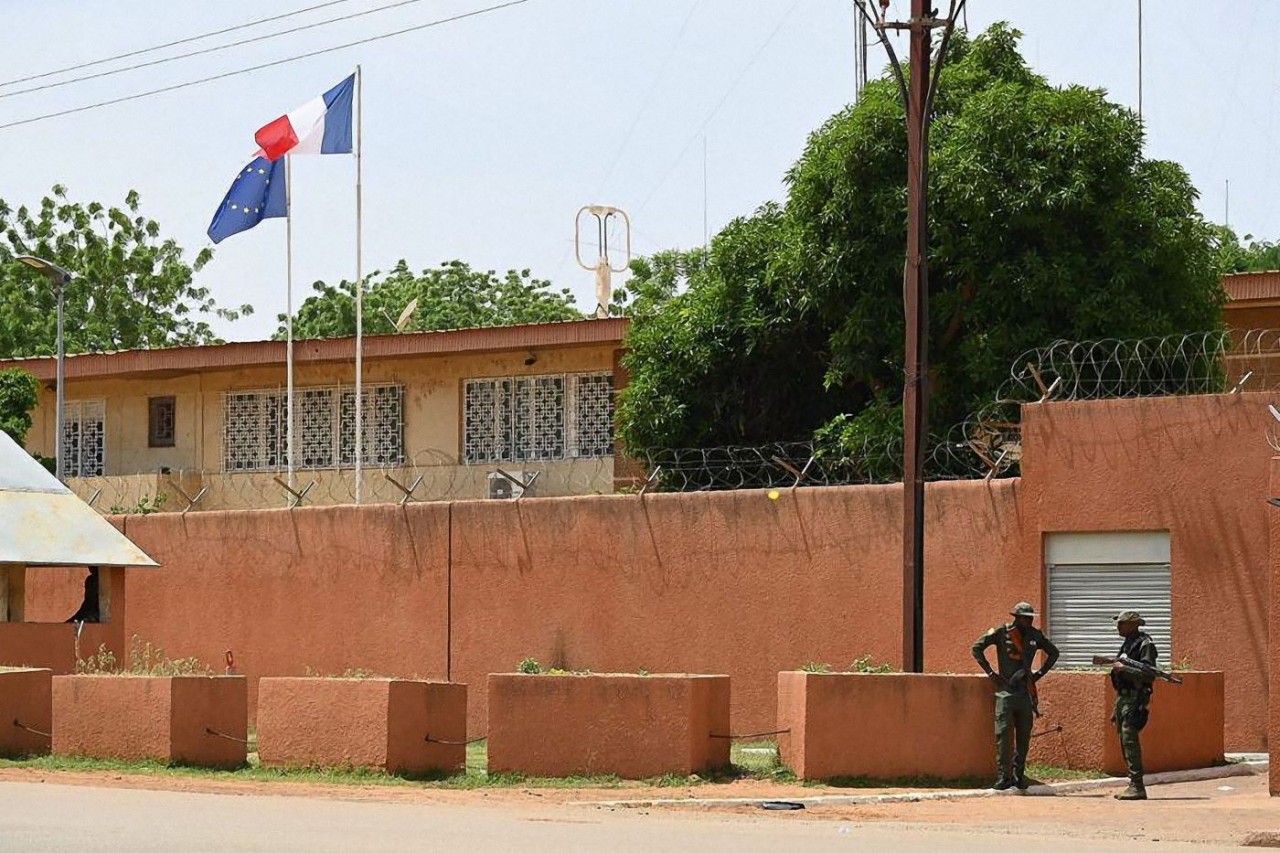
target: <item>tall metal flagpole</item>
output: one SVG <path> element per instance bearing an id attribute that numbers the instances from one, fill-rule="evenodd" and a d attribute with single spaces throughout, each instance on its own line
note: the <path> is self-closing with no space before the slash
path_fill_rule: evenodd
<path id="1" fill-rule="evenodd" d="M 362 109 L 363 103 L 361 65 L 356 66 L 356 128 L 355 151 L 356 179 L 356 287 L 355 400 L 355 502 L 358 506 L 362 501 L 363 459 L 363 381 L 362 377 L 363 357 L 363 322 L 362 217 Z"/>
<path id="2" fill-rule="evenodd" d="M 285 154 L 286 239 L 287 245 L 286 322 L 287 339 L 286 360 L 287 385 L 286 408 L 286 434 L 287 480 L 291 490 L 296 488 L 295 475 L 294 414 L 294 354 L 292 304 L 293 264 L 291 187 L 291 157 Z"/>

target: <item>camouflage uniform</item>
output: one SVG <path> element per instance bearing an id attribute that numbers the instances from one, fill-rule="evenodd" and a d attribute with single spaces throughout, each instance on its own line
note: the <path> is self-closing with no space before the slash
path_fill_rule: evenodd
<path id="1" fill-rule="evenodd" d="M 1139 733 L 1147 723 L 1154 676 L 1130 670 L 1118 670 L 1113 668 L 1109 677 L 1116 692 L 1112 721 L 1116 726 L 1130 781 L 1130 788 L 1126 793 L 1141 793 L 1145 795 L 1141 746 Z M 1156 667 L 1159 651 L 1150 636 L 1140 630 L 1125 639 L 1117 655 L 1127 655 L 1130 659 Z M 1140 626 L 1146 623 L 1136 611 L 1124 611 L 1115 618 L 1115 622 L 1136 621 Z"/>
<path id="2" fill-rule="evenodd" d="M 1042 632 L 1033 627 L 1023 630 L 1010 623 L 993 628 L 973 644 L 971 651 L 981 667 L 990 675 L 993 671 L 985 655 L 987 646 L 995 646 L 1000 683 L 995 695 L 995 730 L 999 778 L 995 787 L 1006 788 L 1015 785 L 1025 789 L 1025 768 L 1036 711 L 1033 681 L 1037 680 L 1051 669 L 1059 657 L 1059 650 Z M 1036 616 L 1031 604 L 1020 603 L 1010 614 Z M 1037 651 L 1045 652 L 1045 662 L 1039 671 L 1031 670 Z M 1022 638 L 1020 651 L 1013 632 L 1019 632 Z"/>

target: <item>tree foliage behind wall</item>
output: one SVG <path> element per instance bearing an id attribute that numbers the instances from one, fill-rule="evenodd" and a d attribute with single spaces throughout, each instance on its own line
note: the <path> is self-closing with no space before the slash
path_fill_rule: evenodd
<path id="1" fill-rule="evenodd" d="M 416 304 L 402 331 L 418 331 L 511 325 L 581 319 L 583 315 L 575 308 L 569 289 L 554 291 L 550 281 L 533 278 L 529 270 L 509 271 L 500 278 L 495 272 L 476 270 L 458 259 L 415 274 L 403 259 L 387 274 L 373 273 L 367 280 L 363 304 L 364 332 L 371 335 L 396 332 L 395 323 L 416 299 Z M 355 283 L 343 280 L 337 287 L 321 281 L 313 284 L 314 295 L 307 298 L 295 314 L 294 338 L 321 338 L 355 335 Z M 285 338 L 284 314 L 276 338 Z"/>
<path id="2" fill-rule="evenodd" d="M 1181 166 L 1143 157 L 1143 128 L 1135 115 L 1093 88 L 1053 86 L 1030 70 L 1018 50 L 1018 32 L 998 24 L 974 40 L 956 37 L 941 84 L 932 133 L 930 291 L 932 424 L 939 433 L 990 402 L 1018 354 L 1058 339 L 1132 338 L 1217 328 L 1221 302 L 1217 235 L 1196 210 L 1197 193 Z M 837 114 L 811 136 L 801 158 L 786 175 L 787 199 L 730 222 L 712 241 L 710 252 L 664 252 L 636 263 L 629 288 L 631 384 L 623 394 L 621 437 L 630 449 L 763 443 L 822 434 L 839 446 L 900 435 L 904 329 L 902 295 L 906 210 L 906 124 L 896 85 L 886 77 L 867 85 L 861 101 Z"/>
<path id="3" fill-rule="evenodd" d="M 31 413 L 38 401 L 39 384 L 37 379 L 25 371 L 17 369 L 0 370 L 0 430 L 9 436 L 22 447 L 26 436 L 33 424 Z"/>
<path id="4" fill-rule="evenodd" d="M 212 256 L 206 248 L 189 264 L 180 245 L 162 235 L 159 224 L 142 214 L 139 195 L 131 190 L 121 208 L 70 200 L 64 187 L 56 186 L 37 208 L 12 207 L 0 199 L 0 357 L 54 354 L 56 347 L 56 293 L 41 274 L 13 261 L 16 256 L 27 254 L 47 259 L 74 273 L 75 278 L 67 287 L 65 301 L 65 333 L 67 352 L 148 348 L 217 342 L 206 317 L 217 316 L 233 320 L 252 311 L 248 305 L 232 310 L 220 309 L 207 288 L 194 285 L 193 276 Z"/>

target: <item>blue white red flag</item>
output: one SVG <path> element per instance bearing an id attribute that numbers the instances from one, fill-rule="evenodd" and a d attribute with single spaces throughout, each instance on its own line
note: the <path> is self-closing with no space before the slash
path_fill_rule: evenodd
<path id="1" fill-rule="evenodd" d="M 351 153 L 353 149 L 352 124 L 355 75 L 353 74 L 329 91 L 267 124 L 256 132 L 255 140 L 261 148 L 262 155 L 273 162 L 285 155 L 300 154 L 332 154 Z"/>

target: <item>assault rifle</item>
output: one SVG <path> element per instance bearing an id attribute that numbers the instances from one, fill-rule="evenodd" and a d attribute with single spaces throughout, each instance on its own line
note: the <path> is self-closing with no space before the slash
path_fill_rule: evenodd
<path id="1" fill-rule="evenodd" d="M 1126 655 L 1122 654 L 1115 656 L 1107 656 L 1095 655 L 1092 659 L 1092 663 L 1097 666 L 1112 666 L 1117 663 L 1121 664 L 1122 668 L 1135 672 L 1144 674 L 1175 684 L 1182 684 L 1183 680 L 1179 677 L 1163 670 L 1140 661 L 1135 660 Z"/>

